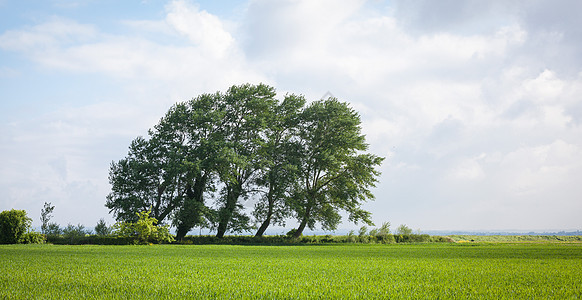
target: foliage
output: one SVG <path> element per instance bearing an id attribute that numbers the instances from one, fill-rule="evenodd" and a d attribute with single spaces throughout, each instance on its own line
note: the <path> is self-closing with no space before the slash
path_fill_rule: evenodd
<path id="1" fill-rule="evenodd" d="M 41 231 L 43 234 L 47 234 L 47 230 L 49 225 L 49 222 L 52 217 L 52 213 L 55 207 L 56 206 L 52 206 L 50 202 L 46 203 L 45 201 L 44 206 L 41 210 L 41 223 L 42 223 L 41 227 Z"/>
<path id="2" fill-rule="evenodd" d="M 290 237 L 294 237 L 296 233 L 297 229 L 294 228 L 290 230 L 286 233 L 286 236 Z"/>
<path id="3" fill-rule="evenodd" d="M 151 212 L 150 210 L 137 213 L 137 222 L 117 222 L 113 227 L 113 234 L 119 237 L 132 239 L 134 243 L 138 244 L 159 243 L 169 243 L 175 240 L 169 232 L 169 225 L 156 226 L 158 220 L 149 216 Z"/>
<path id="4" fill-rule="evenodd" d="M 26 211 L 22 210 L 17 210 L 13 209 L 9 211 L 2 211 L 0 214 L 0 244 L 12 244 L 19 243 L 24 234 L 28 232 L 31 226 L 32 220 L 27 216 Z"/>
<path id="5" fill-rule="evenodd" d="M 45 235 L 48 237 L 52 237 L 61 235 L 63 232 L 63 231 L 57 223 L 48 223 L 48 224 L 45 230 Z"/>
<path id="6" fill-rule="evenodd" d="M 325 229 L 335 229 L 341 220 L 340 211 L 348 212 L 348 221 L 371 224 L 370 213 L 360 208 L 363 202 L 374 197 L 370 192 L 379 173 L 376 169 L 384 159 L 364 152 L 369 148 L 361 132 L 359 115 L 345 103 L 332 98 L 324 101 L 317 101 L 306 107 L 304 97 L 291 94 L 278 102 L 274 88 L 263 84 L 231 86 L 225 93 L 203 94 L 191 100 L 173 105 L 157 125 L 148 131 L 148 138 L 138 137 L 131 143 L 127 157 L 111 164 L 109 178 L 112 188 L 105 203 L 118 222 L 137 222 L 137 213 L 151 208 L 152 218 L 175 225 L 179 241 L 195 226 L 215 229 L 217 237 L 223 237 L 226 232 L 239 233 L 257 229 L 256 235 L 261 236 L 271 224 L 283 225 L 290 216 L 301 221 L 295 233 L 299 237 L 305 227 L 314 228 L 317 222 Z M 249 213 L 242 204 L 251 197 L 255 200 L 254 210 Z M 214 203 L 208 203 L 207 199 L 214 199 Z"/>
<path id="7" fill-rule="evenodd" d="M 390 234 L 390 222 L 384 222 L 378 230 L 378 234 L 381 235 L 386 235 Z"/>
<path id="8" fill-rule="evenodd" d="M 184 178 L 182 159 L 176 153 L 180 150 L 166 144 L 158 139 L 152 138 L 148 140 L 138 136 L 131 144 L 128 156 L 118 162 L 112 162 L 110 169 L 109 180 L 112 186 L 112 191 L 107 197 L 106 207 L 110 209 L 119 221 L 136 222 L 136 213 L 153 207 L 153 216 L 162 221 L 179 206 L 185 193 L 183 186 Z"/>
<path id="9" fill-rule="evenodd" d="M 232 86 L 222 97 L 225 113 L 221 123 L 223 128 L 222 135 L 224 143 L 220 152 L 217 173 L 224 187 L 221 192 L 219 200 L 217 232 L 217 237 L 223 237 L 227 230 L 234 232 L 246 231 L 252 228 L 247 222 L 251 220 L 245 214 L 241 203 L 249 194 L 248 185 L 258 173 L 264 158 L 261 152 L 261 146 L 264 142 L 263 135 L 267 124 L 267 120 L 273 111 L 276 103 L 274 88 L 260 84 L 255 86 L 251 85 Z"/>
<path id="10" fill-rule="evenodd" d="M 358 233 L 359 237 L 362 237 L 368 234 L 368 228 L 365 226 L 361 226 L 359 229 Z"/>
<path id="11" fill-rule="evenodd" d="M 0 298 L 13 299 L 108 299 L 117 298 L 140 299 L 410 299 L 577 299 L 582 298 L 580 268 L 582 257 L 582 243 L 498 244 L 357 245 L 311 246 L 255 246 L 205 245 L 197 246 L 163 245 L 154 247 L 144 246 L 82 246 L 54 247 L 47 245 L 4 245 L 0 247 Z"/>
<path id="12" fill-rule="evenodd" d="M 45 235 L 42 234 L 37 232 L 27 232 L 21 236 L 19 243 L 26 244 L 41 244 L 45 243 Z"/>
<path id="13" fill-rule="evenodd" d="M 290 207 L 284 202 L 289 196 L 292 187 L 298 176 L 298 152 L 299 146 L 295 140 L 300 120 L 300 112 L 305 103 L 303 96 L 287 95 L 282 103 L 277 105 L 274 112 L 268 116 L 264 131 L 265 137 L 264 142 L 259 150 L 261 155 L 260 168 L 254 182 L 262 193 L 254 208 L 253 215 L 261 224 L 255 235 L 262 236 L 270 224 L 285 225 L 285 219 L 289 217 L 291 213 Z"/>
<path id="14" fill-rule="evenodd" d="M 75 241 L 81 238 L 90 233 L 87 229 L 85 229 L 84 225 L 80 224 L 76 225 L 69 224 L 64 228 L 62 230 L 62 235 L 65 239 L 70 241 L 71 244 L 75 243 Z"/>
<path id="15" fill-rule="evenodd" d="M 104 219 L 102 218 L 101 218 L 95 227 L 95 233 L 98 235 L 105 236 L 110 234 L 112 230 L 110 227 L 108 227 Z"/>
<path id="16" fill-rule="evenodd" d="M 406 224 L 401 224 L 397 229 L 396 234 L 401 235 L 411 235 L 413 232 L 413 230 L 405 225 Z"/>
<path id="17" fill-rule="evenodd" d="M 380 173 L 376 169 L 384 159 L 372 154 L 364 153 L 368 148 L 364 137 L 361 133 L 361 121 L 359 115 L 345 103 L 341 102 L 334 98 L 313 102 L 303 110 L 297 136 L 301 145 L 299 152 L 298 177 L 289 200 L 289 204 L 300 224 L 296 233 L 298 237 L 306 227 L 314 229 L 316 223 L 321 223 L 322 228 L 328 230 L 334 230 L 341 220 L 339 211 L 344 211 L 348 213 L 348 220 L 355 222 L 361 221 L 369 225 L 373 225 L 370 218 L 370 213 L 360 208 L 363 202 L 374 197 L 370 190 L 374 186 Z"/>
<path id="18" fill-rule="evenodd" d="M 582 236 L 571 236 L 549 235 L 452 235 L 448 237 L 453 241 L 460 242 L 561 242 L 565 241 L 572 242 L 578 242 L 582 241 Z"/>

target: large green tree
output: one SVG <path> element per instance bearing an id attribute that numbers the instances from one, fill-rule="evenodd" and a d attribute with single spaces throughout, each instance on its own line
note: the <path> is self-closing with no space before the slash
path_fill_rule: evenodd
<path id="1" fill-rule="evenodd" d="M 175 119 L 176 126 L 182 126 L 187 136 L 187 141 L 184 145 L 183 155 L 185 164 L 190 166 L 189 183 L 186 189 L 186 195 L 181 206 L 176 212 L 174 223 L 176 227 L 177 239 L 181 240 L 194 226 L 203 226 L 210 221 L 215 221 L 215 213 L 206 205 L 204 194 L 214 191 L 215 177 L 217 177 L 218 164 L 221 160 L 219 154 L 224 147 L 224 136 L 222 130 L 226 112 L 223 108 L 221 93 L 204 94 L 181 105 L 178 115 Z"/>
<path id="2" fill-rule="evenodd" d="M 367 146 L 361 133 L 359 116 L 346 104 L 333 99 L 315 102 L 306 108 L 303 96 L 287 95 L 281 103 L 275 99 L 275 90 L 270 86 L 245 84 L 231 87 L 225 93 L 203 94 L 191 100 L 173 105 L 163 118 L 148 133 L 148 138 L 138 137 L 132 142 L 127 157 L 111 164 L 109 180 L 113 188 L 105 203 L 118 221 L 135 222 L 137 213 L 151 210 L 151 216 L 162 222 L 171 222 L 176 227 L 177 239 L 181 239 L 195 226 L 208 226 L 216 231 L 217 237 L 223 237 L 226 232 L 248 231 L 257 225 L 257 236 L 262 236 L 271 224 L 284 225 L 286 219 L 293 215 L 300 221 L 299 235 L 306 226 L 313 227 L 318 222 L 328 229 L 335 228 L 340 219 L 338 211 L 348 211 L 350 220 L 370 223 L 369 214 L 359 207 L 362 202 L 373 197 L 369 190 L 373 185 L 378 174 L 375 168 L 383 159 L 365 153 Z M 244 208 L 245 201 L 251 197 L 255 200 L 254 209 Z M 215 199 L 210 204 L 206 199 Z"/>
<path id="3" fill-rule="evenodd" d="M 223 128 L 225 145 L 220 152 L 220 167 L 218 173 L 224 187 L 221 194 L 218 215 L 217 237 L 223 237 L 227 230 L 236 231 L 248 230 L 250 218 L 244 213 L 242 202 L 248 194 L 250 189 L 248 185 L 260 169 L 263 158 L 260 151 L 265 142 L 264 131 L 267 125 L 267 121 L 273 113 L 276 104 L 274 88 L 261 84 L 254 86 L 249 84 L 240 86 L 233 86 L 223 95 L 224 108 L 227 112 L 224 117 Z"/>
<path id="4" fill-rule="evenodd" d="M 349 107 L 347 103 L 340 102 L 334 98 L 312 102 L 302 113 L 298 136 L 301 146 L 299 168 L 299 179 L 295 181 L 295 188 L 293 192 L 293 197 L 289 198 L 288 205 L 292 208 L 300 224 L 293 235 L 298 238 L 306 227 L 313 229 L 318 221 L 324 229 L 331 230 L 335 229 L 341 220 L 340 211 L 348 212 L 348 219 L 353 222 L 361 221 L 371 225 L 370 213 L 360 208 L 363 202 L 374 197 L 370 190 L 377 180 L 379 173 L 376 169 L 382 162 L 383 158 L 364 152 L 369 149 L 361 130 L 361 121 L 358 113 Z"/>
<path id="5" fill-rule="evenodd" d="M 260 154 L 263 159 L 260 163 L 261 168 L 255 182 L 261 193 L 259 200 L 255 205 L 253 215 L 260 225 L 255 235 L 262 236 L 271 224 L 284 225 L 286 218 L 290 216 L 290 211 L 285 202 L 292 184 L 297 177 L 298 146 L 296 142 L 297 128 L 300 113 L 305 103 L 303 96 L 287 95 L 283 101 L 275 107 L 275 111 L 269 116 L 264 133 L 265 141 L 260 150 Z"/>
<path id="6" fill-rule="evenodd" d="M 174 149 L 157 136 L 153 136 L 149 139 L 139 137 L 132 141 L 129 152 L 127 157 L 111 164 L 109 180 L 112 186 L 112 190 L 107 197 L 106 207 L 112 211 L 118 221 L 137 221 L 137 213 L 151 209 L 152 216 L 162 222 L 183 202 L 188 179 L 186 171 L 187 167 L 182 161 L 178 149 Z"/>
<path id="7" fill-rule="evenodd" d="M 118 221 L 136 222 L 138 213 L 151 210 L 151 216 L 163 223 L 169 217 L 177 229 L 177 236 L 179 240 L 193 227 L 203 223 L 203 215 L 205 211 L 204 193 L 212 183 L 215 154 L 222 147 L 219 143 L 223 139 L 216 129 L 221 127 L 222 111 L 216 108 L 219 94 L 204 94 L 190 101 L 174 105 L 149 133 L 149 139 L 138 137 L 132 142 L 128 156 L 118 162 L 112 163 L 110 170 L 110 182 L 113 190 L 108 196 L 106 205 L 115 214 Z"/>

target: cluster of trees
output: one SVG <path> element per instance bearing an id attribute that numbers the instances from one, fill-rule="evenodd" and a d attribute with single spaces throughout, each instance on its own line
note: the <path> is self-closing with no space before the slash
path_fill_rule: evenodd
<path id="1" fill-rule="evenodd" d="M 367 152 L 368 146 L 361 131 L 359 114 L 347 104 L 334 98 L 312 102 L 308 106 L 303 96 L 287 94 L 282 101 L 276 100 L 274 88 L 263 84 L 253 85 L 232 86 L 225 93 L 203 94 L 189 101 L 174 105 L 148 133 L 148 138 L 138 137 L 131 143 L 127 157 L 111 164 L 109 178 L 112 189 L 105 204 L 120 222 L 136 222 L 140 212 L 151 211 L 151 216 L 160 222 L 175 225 L 178 241 L 194 227 L 202 227 L 216 230 L 216 236 L 220 238 L 227 232 L 242 232 L 257 229 L 255 236 L 262 236 L 271 224 L 284 225 L 289 218 L 295 218 L 299 225 L 292 234 L 298 238 L 306 227 L 313 229 L 319 223 L 326 230 L 334 230 L 341 220 L 340 211 L 346 212 L 350 221 L 372 225 L 369 212 L 361 208 L 362 202 L 375 198 L 370 190 L 377 181 L 379 174 L 377 168 L 384 159 Z M 254 208 L 248 212 L 243 205 L 251 197 L 255 202 Z"/>
<path id="2" fill-rule="evenodd" d="M 160 243 L 169 243 L 174 241 L 174 237 L 169 233 L 169 225 L 158 226 L 158 221 L 154 218 L 150 217 L 150 211 L 144 211 L 136 214 L 137 218 L 135 222 L 118 222 L 111 227 L 107 225 L 104 219 L 100 219 L 93 231 L 81 224 L 75 225 L 69 224 L 62 229 L 57 223 L 51 223 L 52 213 L 55 207 L 49 203 L 44 202 L 44 206 L 41 210 L 41 233 L 31 231 L 32 219 L 28 217 L 26 211 L 13 209 L 9 211 L 4 211 L 0 213 L 0 244 L 33 243 L 40 243 L 49 242 L 73 244 L 81 242 L 86 243 L 128 243 L 137 244 Z"/>
<path id="3" fill-rule="evenodd" d="M 57 223 L 51 223 L 52 213 L 55 207 L 45 202 L 44 206 L 41 210 L 41 233 L 32 231 L 32 219 L 28 217 L 26 210 L 19 210 L 13 209 L 0 212 L 0 244 L 33 243 L 44 243 L 47 239 L 62 238 L 72 241 L 81 237 L 91 234 L 91 230 L 87 229 L 82 225 L 73 225 L 69 224 L 62 229 Z M 103 235 L 111 233 L 111 229 L 106 225 L 103 219 L 95 227 L 97 234 L 103 233 Z"/>
<path id="4" fill-rule="evenodd" d="M 54 206 L 46 202 L 41 212 L 41 233 L 31 231 L 31 220 L 24 210 L 16 210 L 4 211 L 0 213 L 0 244 L 26 243 L 26 244 L 47 242 L 58 244 L 103 244 L 110 245 L 166 243 L 171 243 L 175 241 L 174 237 L 169 231 L 169 225 L 159 225 L 157 220 L 150 216 L 151 211 L 136 213 L 137 221 L 129 222 L 120 221 L 109 227 L 104 220 L 100 219 L 93 231 L 81 225 L 68 225 L 62 229 L 57 223 L 50 223 Z M 405 225 L 400 225 L 393 235 L 390 231 L 390 222 L 384 222 L 380 227 L 369 229 L 365 225 L 358 229 L 357 235 L 352 229 L 346 236 L 310 236 L 299 239 L 290 239 L 284 236 L 257 237 L 239 236 L 224 238 L 219 238 L 208 236 L 191 236 L 184 238 L 181 242 L 188 244 L 214 244 L 218 243 L 235 244 L 254 244 L 258 243 L 275 244 L 304 243 L 395 243 L 418 242 L 451 242 L 451 238 L 443 237 L 431 237 L 427 235 L 413 234 L 411 229 Z M 288 235 L 293 235 L 292 230 Z"/>
<path id="5" fill-rule="evenodd" d="M 108 226 L 103 218 L 99 220 L 94 229 L 94 235 L 104 237 L 109 236 L 122 238 L 134 244 L 161 243 L 169 243 L 175 240 L 169 231 L 169 226 L 157 226 L 157 219 L 150 217 L 150 211 L 143 211 L 136 214 L 137 219 L 133 222 L 125 222 L 121 221 L 116 223 L 112 226 Z M 64 229 L 55 223 L 49 223 L 52 217 L 52 213 L 55 207 L 49 203 L 45 203 L 43 209 L 41 209 L 41 226 L 42 234 L 49 240 L 65 239 L 72 243 L 93 233 L 90 229 L 86 229 L 82 224 L 74 225 L 68 224 Z"/>
<path id="6" fill-rule="evenodd" d="M 69 224 L 65 227 L 61 228 L 59 224 L 50 221 L 52 217 L 52 214 L 55 208 L 56 207 L 49 202 L 45 202 L 43 207 L 41 210 L 41 232 L 44 236 L 49 238 L 62 237 L 71 240 L 93 233 L 90 229 L 85 228 L 85 226 L 81 224 L 75 225 Z M 99 227 L 99 223 L 96 227 L 96 229 Z M 104 222 L 104 220 L 100 220 L 100 222 Z"/>

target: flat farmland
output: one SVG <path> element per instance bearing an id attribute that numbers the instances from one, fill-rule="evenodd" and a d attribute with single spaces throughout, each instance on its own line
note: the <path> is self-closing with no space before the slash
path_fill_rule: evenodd
<path id="1" fill-rule="evenodd" d="M 259 299 L 308 299 L 312 298 L 371 299 L 570 299 L 582 298 L 582 243 L 464 243 L 458 244 L 360 245 L 250 246 L 206 245 L 100 246 L 0 245 L 0 299 L 73 299 L 82 298 L 153 299 L 188 298 L 205 299 L 228 298 Z"/>

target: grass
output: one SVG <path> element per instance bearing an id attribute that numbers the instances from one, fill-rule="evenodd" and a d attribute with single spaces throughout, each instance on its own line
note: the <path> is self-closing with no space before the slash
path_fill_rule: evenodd
<path id="1" fill-rule="evenodd" d="M 0 245 L 0 299 L 63 299 L 84 298 L 151 299 L 189 298 L 204 299 L 229 298 L 270 299 L 324 298 L 361 299 L 423 299 L 563 299 L 582 298 L 582 243 L 491 244 L 467 243 L 461 244 L 375 245 L 262 246 L 194 245 L 114 246 Z"/>
<path id="2" fill-rule="evenodd" d="M 480 242 L 544 242 L 582 242 L 582 236 L 570 236 L 548 235 L 450 235 L 448 237 L 457 242 L 465 242 L 469 241 Z"/>

